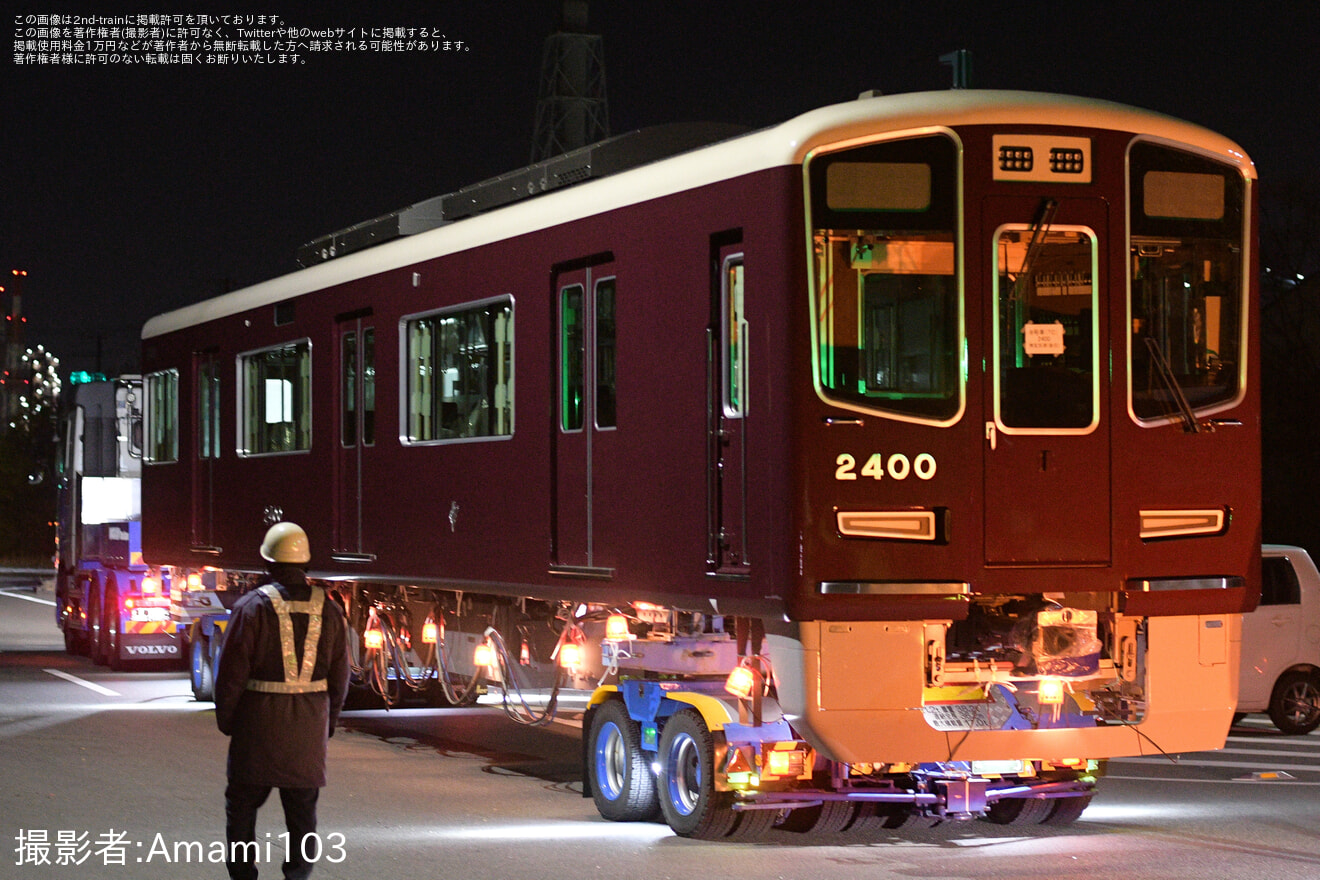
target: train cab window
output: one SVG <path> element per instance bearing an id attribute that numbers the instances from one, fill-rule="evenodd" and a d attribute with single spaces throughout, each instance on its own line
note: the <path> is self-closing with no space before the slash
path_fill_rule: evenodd
<path id="1" fill-rule="evenodd" d="M 311 449 L 311 343 L 303 340 L 283 346 L 239 355 L 239 400 L 240 418 L 238 451 L 242 456 L 304 451 Z"/>
<path id="2" fill-rule="evenodd" d="M 144 377 L 146 440 L 144 451 L 144 460 L 155 463 L 178 461 L 179 422 L 178 417 L 178 371 L 172 369 L 150 373 Z"/>
<path id="3" fill-rule="evenodd" d="M 512 436 L 514 415 L 513 340 L 513 298 L 502 298 L 402 319 L 402 329 L 405 351 L 405 442 L 416 443 Z"/>
<path id="4" fill-rule="evenodd" d="M 1155 422 L 1192 418 L 1196 411 L 1232 405 L 1243 386 L 1244 227 L 1246 212 L 1246 184 L 1239 171 L 1210 158 L 1139 140 L 1129 151 L 1130 304 L 1129 385 L 1132 414 L 1139 420 Z"/>
<path id="5" fill-rule="evenodd" d="M 997 423 L 1009 433 L 1085 433 L 1098 424 L 1099 372 L 1096 315 L 1098 296 L 1093 280 L 1096 270 L 1095 236 L 1089 229 L 1015 225 L 999 228 L 995 243 L 995 367 L 994 381 Z"/>
<path id="6" fill-rule="evenodd" d="M 963 411 L 963 321 L 956 239 L 958 224 L 958 148 L 945 134 L 882 142 L 810 156 L 805 167 L 810 190 L 814 366 L 818 391 L 825 399 L 852 408 L 907 420 L 951 424 Z"/>

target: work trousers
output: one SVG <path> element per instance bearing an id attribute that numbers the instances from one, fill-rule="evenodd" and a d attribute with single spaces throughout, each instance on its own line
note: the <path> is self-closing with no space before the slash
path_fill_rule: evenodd
<path id="1" fill-rule="evenodd" d="M 256 819 L 258 810 L 269 796 L 272 787 L 230 782 L 226 789 L 226 863 L 231 880 L 256 880 L 258 873 L 256 863 L 271 853 L 285 856 L 282 866 L 285 880 L 305 880 L 311 876 L 313 865 L 304 856 L 304 837 L 315 833 L 317 825 L 316 809 L 320 788 L 279 788 L 288 834 L 286 853 L 283 839 L 256 842 Z M 315 855 L 320 849 L 312 843 L 305 850 Z"/>

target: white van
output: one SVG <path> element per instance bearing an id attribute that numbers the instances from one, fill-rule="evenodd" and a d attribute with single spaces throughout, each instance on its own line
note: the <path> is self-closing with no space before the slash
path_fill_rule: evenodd
<path id="1" fill-rule="evenodd" d="M 1287 734 L 1305 734 L 1320 726 L 1320 573 L 1306 551 L 1297 547 L 1278 545 L 1263 546 L 1262 596 L 1257 611 L 1243 616 L 1239 694 L 1237 708 L 1239 713 L 1266 712 L 1278 729 Z"/>

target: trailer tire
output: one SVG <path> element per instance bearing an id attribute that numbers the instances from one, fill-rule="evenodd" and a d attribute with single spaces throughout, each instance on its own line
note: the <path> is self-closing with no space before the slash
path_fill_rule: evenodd
<path id="1" fill-rule="evenodd" d="M 599 706 L 593 714 L 587 749 L 587 771 L 593 799 L 601 816 L 612 821 L 653 821 L 661 816 L 654 774 L 642 749 L 639 725 L 630 716 L 623 701 L 612 699 Z"/>
<path id="2" fill-rule="evenodd" d="M 1091 802 L 1092 796 L 1088 794 L 1083 796 L 1055 799 L 1050 813 L 1040 822 L 1044 825 L 1064 826 L 1073 824 L 1082 814 Z"/>
<path id="3" fill-rule="evenodd" d="M 1285 674 L 1278 680 L 1272 693 L 1268 711 L 1271 720 L 1280 731 L 1288 735 L 1307 734 L 1320 725 L 1320 689 L 1315 675 L 1301 670 Z"/>
<path id="4" fill-rule="evenodd" d="M 836 833 L 852 827 L 855 820 L 859 818 L 862 805 L 858 805 L 847 801 L 826 801 L 815 806 L 795 809 L 777 826 L 783 830 L 798 833 Z"/>
<path id="5" fill-rule="evenodd" d="M 659 798 L 662 812 L 667 823 L 676 834 L 683 837 L 712 840 L 726 837 L 733 831 L 740 816 L 732 810 L 732 793 L 716 791 L 714 783 L 714 738 L 699 714 L 692 709 L 684 709 L 671 716 L 664 726 L 659 745 Z"/>
<path id="6" fill-rule="evenodd" d="M 1048 819 L 1055 807 L 1053 800 L 1041 798 L 1003 798 L 990 804 L 982 818 L 992 823 L 1002 825 L 1027 825 L 1043 823 Z"/>
<path id="7" fill-rule="evenodd" d="M 192 641 L 190 647 L 190 681 L 192 692 L 196 701 L 203 702 L 212 701 L 214 697 L 213 674 L 209 641 L 204 635 L 199 634 Z"/>

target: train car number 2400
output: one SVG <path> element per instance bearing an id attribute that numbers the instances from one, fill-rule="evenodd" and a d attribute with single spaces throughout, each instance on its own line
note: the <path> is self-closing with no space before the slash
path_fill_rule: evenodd
<path id="1" fill-rule="evenodd" d="M 878 481 L 887 476 L 892 479 L 903 480 L 911 476 L 924 480 L 930 480 L 935 476 L 937 468 L 936 458 L 929 453 L 921 453 L 910 459 L 906 454 L 896 453 L 887 456 L 882 453 L 873 453 L 858 467 L 858 459 L 849 453 L 840 453 L 836 459 L 835 479 L 841 481 L 856 480 L 864 476 Z"/>

